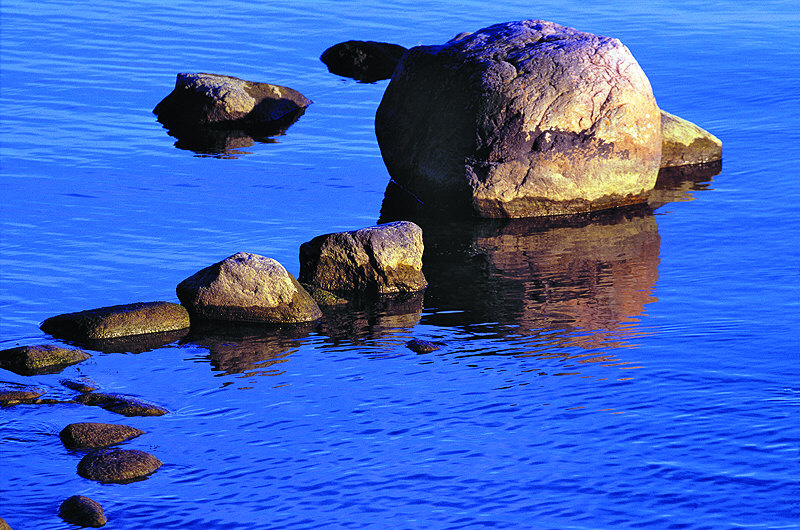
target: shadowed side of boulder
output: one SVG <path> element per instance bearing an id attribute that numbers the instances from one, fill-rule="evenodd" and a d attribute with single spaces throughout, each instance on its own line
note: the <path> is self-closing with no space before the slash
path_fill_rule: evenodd
<path id="1" fill-rule="evenodd" d="M 78 465 L 78 474 L 82 477 L 104 483 L 123 483 L 143 479 L 157 470 L 163 464 L 160 460 L 151 454 L 138 450 L 110 449 L 100 449 L 89 453 L 82 458 Z"/>
<path id="2" fill-rule="evenodd" d="M 194 316 L 210 320 L 276 323 L 299 323 L 317 320 L 322 314 L 314 300 L 290 273 L 276 260 L 255 254 L 241 252 L 199 271 L 179 284 L 176 290 L 178 297 Z"/>
<path id="3" fill-rule="evenodd" d="M 102 423 L 86 422 L 81 423 L 74 423 L 67 426 L 59 433 L 59 437 L 66 448 L 71 449 L 84 449 L 106 447 L 129 440 L 144 434 L 144 431 L 136 428 L 124 425 Z"/>
<path id="4" fill-rule="evenodd" d="M 385 294 L 420 291 L 428 286 L 422 270 L 423 241 L 421 228 L 410 221 L 399 221 L 353 231 L 328 234 L 316 237 L 300 246 L 300 277 L 302 281 L 333 292 L 351 292 L 373 294 Z"/>
<path id="5" fill-rule="evenodd" d="M 79 341 L 107 339 L 185 329 L 190 326 L 189 316 L 185 308 L 178 304 L 159 301 L 112 306 L 78 312 L 59 315 L 46 319 L 41 326 L 42 331 L 56 337 Z"/>
<path id="6" fill-rule="evenodd" d="M 99 503 L 87 497 L 78 495 L 67 498 L 60 506 L 59 511 L 59 516 L 69 523 L 86 527 L 101 527 L 105 525 L 107 521 L 103 508 Z"/>
<path id="7" fill-rule="evenodd" d="M 717 162 L 722 159 L 722 142 L 716 137 L 693 123 L 662 110 L 661 115 L 662 139 L 662 151 L 661 168 Z"/>
<path id="8" fill-rule="evenodd" d="M 23 346 L 0 351 L 0 367 L 21 375 L 32 375 L 44 373 L 57 373 L 66 366 L 81 362 L 91 357 L 88 353 L 78 349 L 66 348 L 57 345 L 43 344 L 45 345 Z"/>

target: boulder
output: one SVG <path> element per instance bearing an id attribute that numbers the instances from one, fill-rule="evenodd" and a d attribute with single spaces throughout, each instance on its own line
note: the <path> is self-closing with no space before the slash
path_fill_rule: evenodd
<path id="1" fill-rule="evenodd" d="M 151 454 L 138 450 L 110 449 L 101 449 L 90 452 L 82 458 L 78 465 L 78 474 L 82 477 L 104 483 L 120 483 L 129 482 L 144 478 L 157 470 L 163 464 L 160 460 Z"/>
<path id="2" fill-rule="evenodd" d="M 30 403 L 35 401 L 45 393 L 43 390 L 30 386 L 10 384 L 2 384 L 0 387 L 0 405 L 5 406 L 15 405 L 21 403 Z"/>
<path id="3" fill-rule="evenodd" d="M 698 164 L 706 164 L 722 160 L 722 142 L 712 134 L 692 123 L 662 110 L 661 112 L 662 148 L 661 168 Z"/>
<path id="4" fill-rule="evenodd" d="M 178 304 L 159 301 L 112 306 L 72 313 L 63 314 L 48 318 L 40 326 L 43 331 L 53 336 L 69 340 L 82 341 L 100 340 L 185 329 L 190 326 L 189 316 L 185 308 Z"/>
<path id="5" fill-rule="evenodd" d="M 160 122 L 170 128 L 215 127 L 242 129 L 272 127 L 282 127 L 293 122 L 312 101 L 293 89 L 282 86 L 243 80 L 232 76 L 204 73 L 178 73 L 174 90 L 161 101 L 153 110 Z"/>
<path id="6" fill-rule="evenodd" d="M 99 406 L 105 410 L 126 416 L 159 416 L 169 413 L 167 409 L 133 396 L 115 393 L 103 393 L 91 392 L 79 395 L 75 398 L 75 402 L 90 406 Z"/>
<path id="7" fill-rule="evenodd" d="M 201 270 L 183 281 L 177 287 L 177 296 L 192 314 L 204 319 L 246 322 L 293 323 L 313 321 L 321 317 L 321 311 L 312 298 L 291 274 L 276 260 L 255 254 L 240 252 Z"/>
<path id="8" fill-rule="evenodd" d="M 369 83 L 390 78 L 403 54 L 408 50 L 404 47 L 394 44 L 370 41 L 352 40 L 336 44 L 323 52 L 320 59 L 328 68 L 331 73 Z"/>
<path id="9" fill-rule="evenodd" d="M 494 25 L 453 39 L 443 45 L 414 47 L 403 55 L 376 113 L 375 131 L 388 172 L 397 183 L 428 206 L 451 209 L 463 208 L 483 217 L 530 217 L 590 211 L 645 201 L 656 180 L 661 158 L 660 115 L 649 81 L 629 51 L 619 40 L 586 33 L 545 21 L 531 20 Z"/>
<path id="10" fill-rule="evenodd" d="M 85 449 L 107 447 L 143 435 L 144 431 L 130 426 L 113 424 L 89 422 L 82 423 L 74 423 L 67 426 L 59 433 L 59 437 L 66 448 L 71 449 Z"/>
<path id="11" fill-rule="evenodd" d="M 22 346 L 0 351 L 0 367 L 21 375 L 32 375 L 44 373 L 57 373 L 66 366 L 81 362 L 91 357 L 88 353 L 78 349 L 66 348 L 57 345 L 43 344 L 44 345 Z"/>
<path id="12" fill-rule="evenodd" d="M 89 527 L 102 527 L 108 522 L 101 505 L 90 498 L 79 495 L 75 495 L 65 500 L 61 505 L 59 509 L 59 516 L 67 522 L 80 526 Z"/>
<path id="13" fill-rule="evenodd" d="M 368 294 L 385 294 L 420 291 L 426 288 L 427 284 L 422 270 L 423 241 L 421 228 L 410 221 L 399 221 L 348 232 L 333 233 L 319 236 L 300 246 L 300 280 L 333 292 L 358 292 Z"/>

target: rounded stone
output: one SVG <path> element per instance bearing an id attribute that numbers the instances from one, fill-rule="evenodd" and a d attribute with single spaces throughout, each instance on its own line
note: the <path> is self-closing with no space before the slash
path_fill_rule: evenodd
<path id="1" fill-rule="evenodd" d="M 178 297 L 193 315 L 210 320 L 276 323 L 297 323 L 317 320 L 322 314 L 317 304 L 293 276 L 276 260 L 255 254 L 241 252 L 199 271 L 179 284 L 176 289 Z"/>
<path id="2" fill-rule="evenodd" d="M 102 449 L 90 452 L 82 458 L 78 465 L 78 474 L 85 478 L 105 483 L 120 483 L 133 481 L 144 478 L 156 471 L 163 464 L 160 460 L 151 454 L 138 450 L 114 449 Z"/>
<path id="3" fill-rule="evenodd" d="M 32 375 L 51 372 L 57 372 L 66 366 L 83 361 L 91 357 L 88 353 L 81 350 L 49 344 L 22 346 L 0 351 L 0 367 L 21 375 Z"/>
<path id="4" fill-rule="evenodd" d="M 88 449 L 106 447 L 143 435 L 144 431 L 136 428 L 124 425 L 88 422 L 70 424 L 59 433 L 59 437 L 66 448 L 71 449 Z"/>
<path id="5" fill-rule="evenodd" d="M 87 497 L 79 495 L 75 495 L 65 500 L 61 505 L 59 509 L 59 515 L 67 522 L 77 525 L 87 527 L 101 527 L 105 525 L 107 521 L 103 508 L 99 503 Z"/>
<path id="6" fill-rule="evenodd" d="M 594 35 L 545 21 L 530 20 L 499 24 L 459 36 L 442 45 L 413 47 L 403 55 L 376 113 L 375 131 L 384 160 L 393 180 L 430 208 L 463 209 L 482 217 L 531 217 L 597 210 L 645 201 L 656 180 L 661 158 L 660 114 L 648 79 L 628 49 L 617 39 Z"/>
<path id="7" fill-rule="evenodd" d="M 75 401 L 81 404 L 92 406 L 99 406 L 105 410 L 126 416 L 160 416 L 170 412 L 164 408 L 136 397 L 115 393 L 102 393 L 92 392 L 82 394 L 76 397 Z"/>

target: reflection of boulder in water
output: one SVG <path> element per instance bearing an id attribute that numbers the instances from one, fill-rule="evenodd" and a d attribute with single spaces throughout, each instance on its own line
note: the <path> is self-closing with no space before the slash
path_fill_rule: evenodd
<path id="1" fill-rule="evenodd" d="M 319 324 L 318 332 L 329 337 L 335 342 L 342 340 L 356 344 L 385 335 L 412 328 L 420 321 L 424 298 L 424 292 L 418 291 L 399 295 L 356 299 L 353 303 L 346 306 L 333 306 L 325 309 L 323 318 Z"/>
<path id="2" fill-rule="evenodd" d="M 184 150 L 188 150 L 202 156 L 210 156 L 222 158 L 234 158 L 249 153 L 241 150 L 259 143 L 277 143 L 275 137 L 284 135 L 287 129 L 304 114 L 304 109 L 300 109 L 283 118 L 278 124 L 267 127 L 240 129 L 230 129 L 204 126 L 182 127 L 176 127 L 168 128 L 168 134 L 176 138 L 175 147 Z"/>
<path id="3" fill-rule="evenodd" d="M 196 345 L 209 350 L 209 359 L 214 370 L 229 374 L 246 372 L 250 375 L 277 375 L 283 371 L 273 366 L 287 361 L 289 356 L 300 346 L 301 340 L 314 330 L 314 324 L 297 324 L 290 326 L 277 326 L 249 324 L 202 322 L 192 326 L 190 333 L 181 343 Z"/>
<path id="4" fill-rule="evenodd" d="M 660 168 L 655 188 L 650 192 L 649 203 L 650 207 L 655 209 L 669 202 L 681 202 L 695 200 L 690 192 L 709 189 L 709 185 L 713 178 L 721 172 L 722 160 L 705 164 L 701 164 L 673 167 Z"/>
<path id="5" fill-rule="evenodd" d="M 435 312 L 424 319 L 425 323 L 437 325 L 465 325 L 477 323 L 498 323 L 498 329 L 514 326 L 514 333 L 528 333 L 551 329 L 591 331 L 575 342 L 588 347 L 622 335 L 613 331 L 643 312 L 645 305 L 656 300 L 651 293 L 658 276 L 660 240 L 656 221 L 649 208 L 639 207 L 571 217 L 501 221 L 464 220 L 453 222 L 416 220 L 423 228 L 425 249 L 424 272 L 430 283 L 424 305 Z M 383 214 L 391 209 L 385 202 Z"/>

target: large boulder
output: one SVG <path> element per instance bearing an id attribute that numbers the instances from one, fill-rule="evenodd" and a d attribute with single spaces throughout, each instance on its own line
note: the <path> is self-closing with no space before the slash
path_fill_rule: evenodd
<path id="1" fill-rule="evenodd" d="M 177 287 L 177 296 L 192 314 L 204 319 L 247 322 L 294 323 L 313 321 L 321 317 L 321 311 L 312 298 L 291 274 L 276 260 L 255 254 L 240 252 L 201 270 L 183 281 Z"/>
<path id="2" fill-rule="evenodd" d="M 66 448 L 71 449 L 84 449 L 106 447 L 126 441 L 144 434 L 144 431 L 136 428 L 124 425 L 89 422 L 76 423 L 69 424 L 59 433 L 59 437 Z"/>
<path id="3" fill-rule="evenodd" d="M 243 80 L 232 76 L 204 73 L 178 73 L 174 90 L 157 105 L 153 111 L 161 122 L 171 128 L 190 128 L 194 126 L 231 128 L 243 129 L 269 127 L 282 127 L 294 121 L 312 101 L 293 89 L 282 86 Z"/>
<path id="4" fill-rule="evenodd" d="M 137 450 L 109 449 L 100 449 L 91 452 L 84 456 L 78 464 L 78 474 L 82 477 L 104 483 L 124 483 L 142 479 L 156 471 L 163 463 L 153 455 L 143 451 Z"/>
<path id="5" fill-rule="evenodd" d="M 77 495 L 68 498 L 60 505 L 59 514 L 65 521 L 79 526 L 90 527 L 101 527 L 105 525 L 107 521 L 103 508 L 99 503 L 88 497 Z"/>
<path id="6" fill-rule="evenodd" d="M 368 294 L 384 294 L 419 291 L 426 288 L 427 283 L 421 269 L 423 249 L 422 229 L 410 221 L 399 221 L 348 232 L 333 233 L 319 236 L 300 246 L 300 280 L 333 292 L 360 292 Z"/>
<path id="7" fill-rule="evenodd" d="M 370 83 L 391 77 L 402 55 L 408 50 L 404 47 L 394 44 L 371 41 L 352 40 L 339 43 L 325 50 L 319 58 L 326 65 L 331 73 Z"/>
<path id="8" fill-rule="evenodd" d="M 55 337 L 79 341 L 92 341 L 179 330 L 190 327 L 189 316 L 185 308 L 175 303 L 159 301 L 137 303 L 105 307 L 78 312 L 62 314 L 46 319 L 40 326 L 43 331 Z"/>
<path id="9" fill-rule="evenodd" d="M 49 344 L 22 346 L 0 351 L 0 367 L 21 375 L 34 375 L 44 373 L 55 373 L 61 371 L 65 366 L 81 362 L 91 357 L 88 353 L 81 350 Z"/>
<path id="10" fill-rule="evenodd" d="M 586 33 L 545 21 L 532 20 L 499 24 L 457 37 L 443 45 L 413 47 L 402 57 L 378 109 L 374 126 L 383 157 L 394 181 L 433 208 L 465 206 L 481 217 L 529 217 L 590 211 L 645 201 L 648 192 L 655 184 L 661 157 L 660 113 L 647 78 L 627 48 L 619 40 Z"/>
<path id="11" fill-rule="evenodd" d="M 662 110 L 661 115 L 662 141 L 662 150 L 661 167 L 673 167 L 716 162 L 722 159 L 722 143 L 718 138 L 691 122 Z"/>

